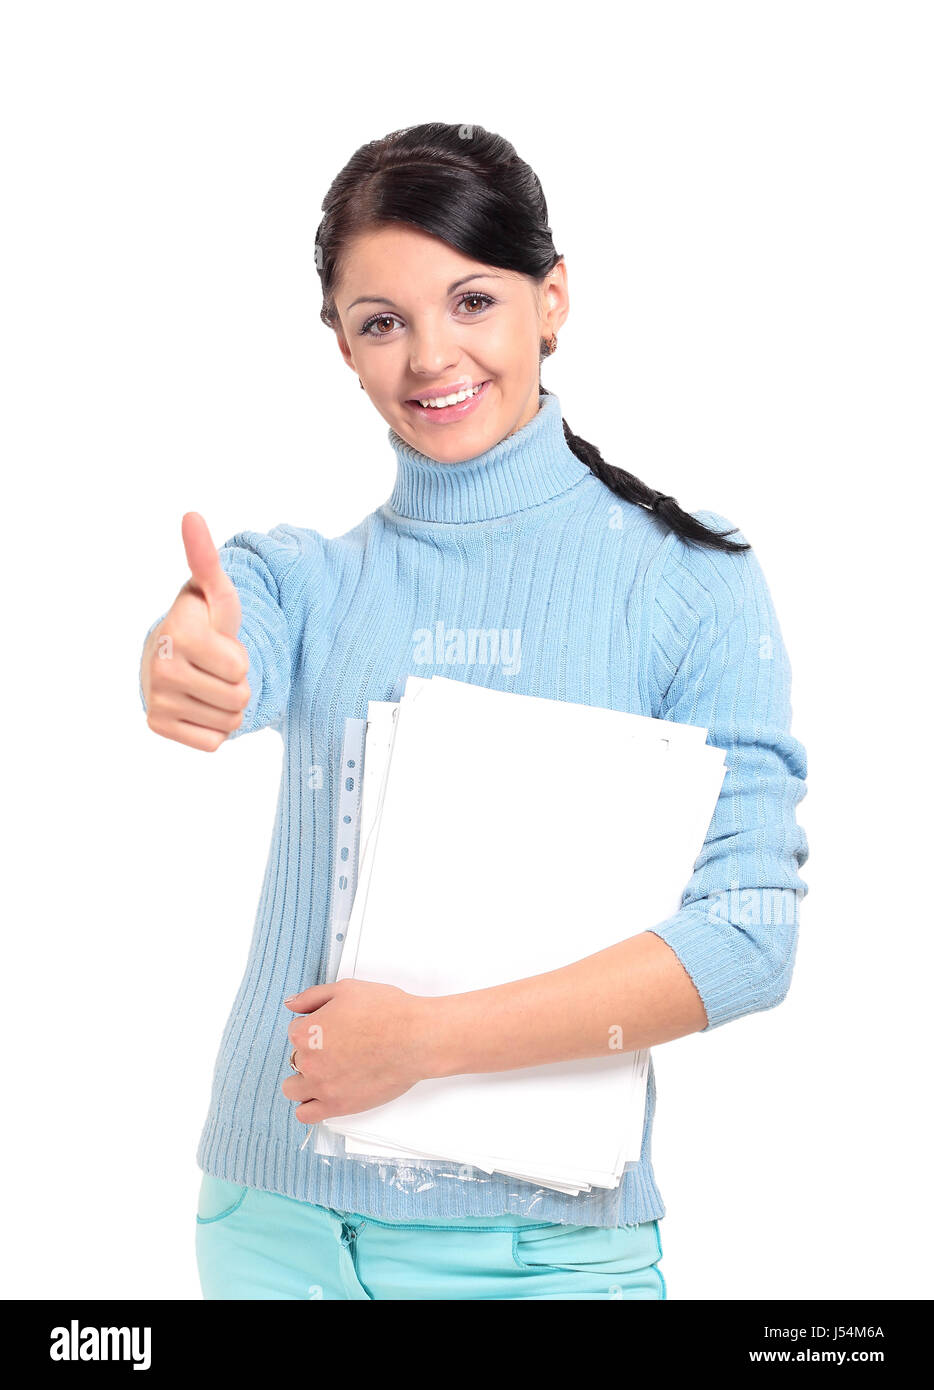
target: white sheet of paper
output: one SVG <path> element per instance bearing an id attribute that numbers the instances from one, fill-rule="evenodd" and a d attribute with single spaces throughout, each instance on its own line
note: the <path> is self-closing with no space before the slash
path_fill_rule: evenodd
<path id="1" fill-rule="evenodd" d="M 367 827 L 361 826 L 361 862 L 348 937 L 338 974 L 389 982 L 420 994 L 456 993 L 557 968 L 654 925 L 676 911 L 706 834 L 724 775 L 724 753 L 706 745 L 706 730 L 629 714 L 497 691 L 441 678 L 409 678 L 389 742 L 378 711 L 368 726 L 364 781 Z M 321 1123 L 349 1143 L 346 1151 L 444 1156 L 483 1168 L 551 1176 L 556 1183 L 613 1185 L 641 1145 L 648 1053 L 618 1053 L 602 1058 L 424 1081 L 386 1105 Z M 381 787 L 375 815 L 371 788 Z"/>

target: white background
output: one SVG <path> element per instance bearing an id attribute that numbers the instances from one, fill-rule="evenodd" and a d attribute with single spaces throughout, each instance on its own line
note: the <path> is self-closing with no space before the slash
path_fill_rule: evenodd
<path id="1" fill-rule="evenodd" d="M 322 324 L 312 244 L 326 187 L 360 143 L 429 119 L 482 125 L 508 137 L 543 180 L 556 246 L 566 256 L 573 309 L 543 375 L 575 432 L 689 509 L 711 507 L 744 529 L 766 572 L 792 662 L 794 727 L 809 753 L 809 791 L 798 812 L 811 846 L 795 980 L 782 1007 L 655 1049 L 659 1091 L 652 1155 L 668 1215 L 660 1222 L 669 1299 L 931 1297 L 929 584 L 932 272 L 930 6 L 900 2 L 471 6 L 457 14 L 229 3 L 40 3 L 5 7 L 0 25 L 4 621 L 5 920 L 2 1019 L 3 1295 L 9 1298 L 200 1298 L 194 1254 L 195 1155 L 219 1039 L 245 964 L 274 815 L 282 740 L 269 730 L 205 755 L 150 733 L 136 695 L 141 639 L 186 578 L 179 519 L 190 508 L 205 514 L 215 540 L 288 522 L 339 536 L 388 497 L 396 469 L 385 428 Z"/>

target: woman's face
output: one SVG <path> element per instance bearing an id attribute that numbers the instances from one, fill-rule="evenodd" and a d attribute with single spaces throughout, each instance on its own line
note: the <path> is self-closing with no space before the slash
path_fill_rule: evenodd
<path id="1" fill-rule="evenodd" d="M 529 422 L 538 413 L 539 346 L 564 323 L 568 309 L 565 266 L 560 261 L 540 288 L 524 276 L 473 261 L 434 236 L 399 223 L 360 235 L 345 252 L 335 299 L 339 320 L 337 335 L 343 358 L 359 376 L 374 406 L 399 435 L 420 452 L 440 462 L 460 462 L 479 455 Z M 418 402 L 476 389 L 476 394 L 442 409 Z"/>

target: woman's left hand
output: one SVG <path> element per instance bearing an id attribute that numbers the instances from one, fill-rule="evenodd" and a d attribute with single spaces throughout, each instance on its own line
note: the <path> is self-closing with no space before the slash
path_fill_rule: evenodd
<path id="1" fill-rule="evenodd" d="M 425 1056 L 427 1043 L 427 1007 L 431 1001 L 393 986 L 348 978 L 339 981 L 313 986 L 290 998 L 285 1007 L 303 1015 L 290 1022 L 287 1035 L 296 1050 L 295 1063 L 299 1070 L 283 1081 L 281 1089 L 290 1100 L 300 1102 L 294 1114 L 301 1123 L 312 1124 L 330 1117 L 361 1112 L 391 1101 L 427 1075 Z"/>

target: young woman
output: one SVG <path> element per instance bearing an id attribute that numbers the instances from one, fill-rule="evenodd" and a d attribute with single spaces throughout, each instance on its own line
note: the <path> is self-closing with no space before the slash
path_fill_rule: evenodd
<path id="1" fill-rule="evenodd" d="M 152 730 L 203 751 L 270 725 L 283 735 L 284 761 L 275 830 L 246 970 L 224 1032 L 197 1160 L 204 1173 L 197 1216 L 197 1255 L 205 1298 L 306 1299 L 666 1298 L 658 1223 L 665 1211 L 650 1162 L 656 1084 L 650 1067 L 641 1157 L 616 1189 L 570 1195 L 455 1165 L 424 1168 L 315 1154 L 307 1126 L 386 1103 L 423 1079 L 605 1055 L 609 1026 L 622 1026 L 626 1049 L 649 1048 L 778 1005 L 790 986 L 808 845 L 794 812 L 805 791 L 806 751 L 790 734 L 790 668 L 767 585 L 750 545 L 721 515 L 683 512 L 675 500 L 608 462 L 564 423 L 558 398 L 540 384 L 540 360 L 554 351 L 569 309 L 565 263 L 554 247 L 540 182 L 506 140 L 477 128 L 428 123 L 362 146 L 329 188 L 315 251 L 323 292 L 322 318 L 388 430 L 397 470 L 390 499 L 338 539 L 295 524 L 235 535 L 218 552 L 197 513 L 182 520 L 191 578 L 145 639 L 140 691 Z M 408 675 L 434 672 L 478 684 L 708 727 L 710 742 L 726 751 L 727 773 L 707 839 L 676 915 L 592 956 L 576 960 L 574 922 L 568 922 L 567 967 L 489 989 L 425 998 L 371 980 L 326 981 L 329 898 L 344 719 L 365 717 L 369 699 L 398 700 Z M 443 622 L 445 631 L 493 627 L 521 632 L 521 668 L 415 664 L 416 634 Z M 318 468 L 352 467 L 352 460 L 318 456 Z M 309 1045 L 309 1023 L 320 1024 L 327 1046 Z"/>

